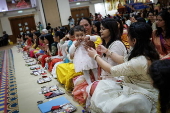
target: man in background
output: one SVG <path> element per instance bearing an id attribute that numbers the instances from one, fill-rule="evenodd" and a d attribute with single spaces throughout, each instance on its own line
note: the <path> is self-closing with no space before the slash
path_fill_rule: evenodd
<path id="1" fill-rule="evenodd" d="M 3 35 L 4 45 L 8 45 L 8 41 L 9 37 L 7 33 L 5 32 L 7 31 L 3 31 Z"/>

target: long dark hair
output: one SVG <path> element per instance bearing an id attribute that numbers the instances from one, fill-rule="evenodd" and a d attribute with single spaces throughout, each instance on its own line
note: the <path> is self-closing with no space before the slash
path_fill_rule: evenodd
<path id="1" fill-rule="evenodd" d="M 170 60 L 168 59 L 164 60 L 161 60 L 153 62 L 151 66 L 150 67 L 149 72 L 151 77 L 153 81 L 153 86 L 159 90 L 159 95 L 160 109 L 161 113 L 168 113 L 168 112 L 170 109 L 170 87 L 169 89 L 170 84 L 169 79 L 170 81 L 170 70 L 169 72 L 170 68 Z"/>
<path id="2" fill-rule="evenodd" d="M 74 35 L 74 27 L 70 29 L 68 33 L 69 34 L 72 36 Z"/>
<path id="3" fill-rule="evenodd" d="M 87 20 L 91 27 L 92 25 L 92 23 L 90 19 L 86 17 L 83 17 L 79 19 L 77 25 L 80 25 L 81 20 Z M 91 34 L 94 34 L 93 28 L 91 31 Z"/>
<path id="4" fill-rule="evenodd" d="M 161 16 L 165 23 L 165 30 L 166 32 L 164 38 L 162 35 L 162 38 L 167 39 L 169 39 L 170 37 L 170 31 L 169 33 L 170 29 L 170 20 L 169 22 L 170 18 L 170 14 L 166 11 L 165 10 L 161 12 L 157 15 Z M 161 36 L 163 31 L 161 27 L 157 27 L 156 34 L 156 36 L 160 37 Z M 161 42 L 162 51 L 167 54 L 167 51 L 163 43 Z"/>
<path id="5" fill-rule="evenodd" d="M 164 11 L 162 11 L 157 15 L 160 16 L 161 16 L 165 23 L 165 32 L 166 30 L 165 37 L 163 38 L 168 39 L 170 38 L 170 16 L 169 11 L 168 13 L 165 9 Z M 161 35 L 163 31 L 161 27 L 157 27 L 156 34 L 156 36 L 160 36 Z"/>
<path id="6" fill-rule="evenodd" d="M 83 26 L 78 25 L 76 26 L 75 26 L 73 30 L 74 30 L 74 35 L 75 33 L 76 32 L 81 31 L 85 33 L 85 30 Z"/>
<path id="7" fill-rule="evenodd" d="M 100 24 L 102 24 L 98 21 L 93 21 L 93 25 L 96 26 L 97 30 L 97 35 L 101 36 L 100 35 Z"/>
<path id="8" fill-rule="evenodd" d="M 51 52 L 51 46 L 54 41 L 53 38 L 54 37 L 50 34 L 48 34 L 44 36 L 45 38 L 46 39 L 47 39 L 49 43 L 48 46 Z"/>
<path id="9" fill-rule="evenodd" d="M 80 21 L 84 19 L 87 20 L 91 27 L 92 24 L 90 19 L 86 17 L 82 17 L 84 18 L 80 18 L 78 21 L 78 25 L 80 25 Z"/>
<path id="10" fill-rule="evenodd" d="M 159 55 L 156 50 L 153 44 L 152 44 L 150 39 L 152 34 L 152 29 L 150 25 L 146 23 L 142 22 L 136 22 L 132 24 L 131 25 L 129 28 L 128 37 L 129 35 L 130 40 L 136 39 L 136 44 L 134 46 L 133 50 L 132 50 L 128 59 L 129 60 L 130 60 L 135 57 L 142 55 L 143 55 L 147 58 L 152 61 L 158 60 L 159 59 Z"/>
<path id="11" fill-rule="evenodd" d="M 120 38 L 122 36 L 123 32 L 123 24 L 121 19 L 117 17 L 114 17 L 114 18 L 119 24 L 119 32 Z"/>
<path id="12" fill-rule="evenodd" d="M 34 34 L 30 33 L 26 35 L 31 38 L 31 41 L 34 45 L 33 35 Z"/>
<path id="13" fill-rule="evenodd" d="M 41 35 L 39 31 L 35 31 L 37 32 L 32 33 L 38 37 L 35 39 L 34 39 L 36 44 L 34 48 L 37 48 L 39 44 L 39 36 Z"/>
<path id="14" fill-rule="evenodd" d="M 39 38 L 40 40 L 44 41 L 44 39 L 45 35 L 40 35 Z"/>
<path id="15" fill-rule="evenodd" d="M 108 43 L 106 44 L 105 40 L 102 40 L 103 45 L 107 48 L 109 47 L 111 43 L 117 40 L 121 40 L 120 36 L 119 35 L 119 31 L 117 22 L 113 19 L 109 18 L 105 18 L 107 19 L 103 19 L 101 22 L 101 24 L 104 28 L 109 29 L 111 37 Z"/>
<path id="16" fill-rule="evenodd" d="M 152 23 L 150 19 L 149 18 L 147 23 L 151 26 L 152 26 Z M 152 13 L 154 17 L 154 12 L 151 11 L 147 13 L 147 17 L 149 17 L 149 14 Z"/>
<path id="17" fill-rule="evenodd" d="M 59 35 L 59 40 L 63 38 L 65 35 L 62 31 L 56 31 L 55 33 L 55 37 L 58 37 Z"/>

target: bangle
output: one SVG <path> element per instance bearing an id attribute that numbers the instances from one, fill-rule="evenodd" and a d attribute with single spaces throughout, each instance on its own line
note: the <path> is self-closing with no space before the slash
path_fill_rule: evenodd
<path id="1" fill-rule="evenodd" d="M 109 56 L 111 56 L 113 52 L 110 52 Z"/>
<path id="2" fill-rule="evenodd" d="M 94 56 L 94 60 L 96 60 L 97 56 L 99 56 L 99 54 L 95 54 Z"/>

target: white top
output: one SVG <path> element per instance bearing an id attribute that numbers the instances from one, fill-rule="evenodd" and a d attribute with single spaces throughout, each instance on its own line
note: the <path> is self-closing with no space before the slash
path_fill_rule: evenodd
<path id="1" fill-rule="evenodd" d="M 117 83 L 115 81 L 107 80 L 100 80 L 92 96 L 91 100 L 91 104 L 90 109 L 91 107 L 91 112 L 103 113 L 120 113 L 118 112 L 127 113 L 155 113 L 156 111 L 156 105 L 158 98 L 158 94 L 157 90 L 152 87 L 150 77 L 148 73 L 148 62 L 145 56 L 138 56 L 124 63 L 111 67 L 110 71 L 112 76 L 116 77 L 120 76 L 124 76 L 125 77 L 124 82 L 122 85 L 124 87 L 122 87 Z"/>
<path id="2" fill-rule="evenodd" d="M 72 24 L 74 25 L 74 19 L 73 18 L 69 20 L 69 25 L 73 25 Z"/>
<path id="3" fill-rule="evenodd" d="M 152 29 L 153 31 L 157 30 L 156 26 L 156 22 L 155 22 L 153 23 L 152 24 Z"/>
<path id="4" fill-rule="evenodd" d="M 123 43 L 122 42 L 117 40 L 118 41 L 115 41 L 110 45 L 108 49 L 109 49 L 109 51 L 113 52 L 119 54 L 117 55 L 125 56 L 127 53 L 126 49 Z M 102 59 L 106 61 L 108 63 L 113 66 L 117 65 L 119 64 L 115 62 L 108 56 L 104 57 L 103 55 Z M 110 74 L 102 69 L 101 76 L 110 76 Z"/>
<path id="5" fill-rule="evenodd" d="M 126 20 L 125 24 L 126 23 L 129 27 L 131 25 L 131 21 L 130 20 Z"/>
<path id="6" fill-rule="evenodd" d="M 132 59 L 131 60 L 124 63 L 120 64 L 116 66 L 113 66 L 110 71 L 112 76 L 116 77 L 119 76 L 124 76 L 124 82 L 127 83 L 131 83 L 141 87 L 147 89 L 153 90 L 153 86 L 151 84 L 151 79 L 148 73 L 148 62 L 146 58 L 144 57 L 146 56 L 138 56 L 140 57 L 136 57 Z"/>
<path id="7" fill-rule="evenodd" d="M 74 55 L 73 61 L 75 69 L 75 72 L 82 72 L 84 70 L 88 70 L 97 68 L 98 66 L 96 61 L 88 55 L 88 53 L 84 47 L 85 42 L 84 41 L 80 43 L 80 44 L 76 49 L 75 44 L 77 41 L 74 41 L 70 48 L 69 49 L 69 53 L 70 55 Z M 97 36 L 94 36 L 86 35 L 89 36 L 91 41 L 95 41 L 97 40 Z"/>
<path id="8" fill-rule="evenodd" d="M 70 48 L 71 49 L 73 49 L 74 49 L 75 52 L 73 53 L 71 53 L 72 52 L 74 51 L 72 50 L 71 51 L 70 54 L 71 56 L 71 54 L 74 55 L 73 61 L 75 69 L 75 72 L 82 72 L 83 70 L 87 70 L 94 69 L 98 67 L 97 64 L 97 63 L 94 59 L 89 56 L 87 51 L 84 47 L 85 42 L 83 40 L 77 48 L 76 49 L 75 44 L 77 41 L 74 41 Z"/>

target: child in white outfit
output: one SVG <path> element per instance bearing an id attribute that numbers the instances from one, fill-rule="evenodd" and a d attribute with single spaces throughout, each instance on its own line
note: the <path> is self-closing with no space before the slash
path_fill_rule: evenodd
<path id="1" fill-rule="evenodd" d="M 91 85 L 91 81 L 89 72 L 91 69 L 94 75 L 96 81 L 98 78 L 98 72 L 97 67 L 98 67 L 97 63 L 93 58 L 89 57 L 89 56 L 84 46 L 85 44 L 85 39 L 84 41 L 85 35 L 85 28 L 84 30 L 83 26 L 75 26 L 74 29 L 74 34 L 76 41 L 74 41 L 69 50 L 70 56 L 72 59 L 73 57 L 74 68 L 75 66 L 75 72 L 83 72 L 84 76 L 84 77 L 89 85 L 90 83 Z"/>

